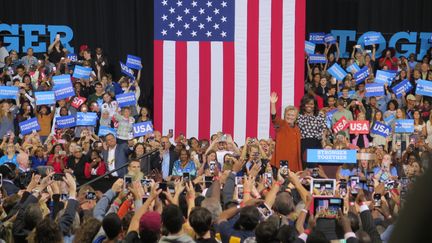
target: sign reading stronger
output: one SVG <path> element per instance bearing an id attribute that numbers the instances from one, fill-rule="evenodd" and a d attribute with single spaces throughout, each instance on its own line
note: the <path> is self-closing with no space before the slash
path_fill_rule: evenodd
<path id="1" fill-rule="evenodd" d="M 312 149 L 308 149 L 307 152 L 307 162 L 310 163 L 325 163 L 330 164 L 351 163 L 357 163 L 357 156 L 356 158 L 357 151 L 355 150 L 330 150 Z"/>

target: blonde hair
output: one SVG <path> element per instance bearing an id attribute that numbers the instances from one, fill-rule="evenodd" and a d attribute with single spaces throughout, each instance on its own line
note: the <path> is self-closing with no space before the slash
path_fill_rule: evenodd
<path id="1" fill-rule="evenodd" d="M 290 105 L 286 107 L 285 106 L 284 113 L 284 118 L 286 114 L 291 111 L 295 111 L 296 113 L 296 120 L 299 112 L 298 109 L 294 106 Z"/>

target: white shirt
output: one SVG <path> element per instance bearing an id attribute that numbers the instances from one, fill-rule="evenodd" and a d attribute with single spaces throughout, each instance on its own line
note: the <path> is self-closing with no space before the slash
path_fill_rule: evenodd
<path id="1" fill-rule="evenodd" d="M 114 148 L 110 149 L 108 149 L 108 157 L 106 162 L 108 165 L 108 170 L 110 171 L 115 169 L 115 153 L 116 145 Z M 118 176 L 117 172 L 114 172 L 110 175 L 114 176 Z"/>
<path id="2" fill-rule="evenodd" d="M 223 168 L 224 162 L 224 156 L 227 154 L 233 154 L 233 152 L 231 151 L 224 150 L 222 151 L 216 151 L 217 161 L 220 163 L 221 167 L 222 168 Z"/>
<path id="3" fill-rule="evenodd" d="M 0 68 L 3 68 L 5 65 L 5 58 L 9 56 L 9 54 L 6 48 L 5 47 L 1 47 L 0 50 Z"/>

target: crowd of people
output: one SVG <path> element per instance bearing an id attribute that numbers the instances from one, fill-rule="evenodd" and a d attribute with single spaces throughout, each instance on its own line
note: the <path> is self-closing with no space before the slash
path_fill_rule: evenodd
<path id="1" fill-rule="evenodd" d="M 100 47 L 93 53 L 87 45 L 81 45 L 78 60 L 71 60 L 57 38 L 50 46 L 47 53 L 37 59 L 31 48 L 20 58 L 15 50 L 6 53 L 0 63 L 0 86 L 15 86 L 20 89 L 15 99 L 1 99 L 0 122 L 0 172 L 1 176 L 0 219 L 0 239 L 6 242 L 256 242 L 327 242 L 342 238 L 349 242 L 389 242 L 400 211 L 417 178 L 429 167 L 432 137 L 430 97 L 415 94 L 416 79 L 432 80 L 429 54 L 417 64 L 414 56 L 395 58 L 391 49 L 385 51 L 382 58 L 375 60 L 375 45 L 370 52 L 355 48 L 350 59 L 339 58 L 338 45 L 325 45 L 326 64 L 312 66 L 307 62 L 308 69 L 305 94 L 299 107 L 287 106 L 280 115 L 277 110 L 278 94 L 271 93 L 271 116 L 276 134 L 275 139 L 249 138 L 245 141 L 233 141 L 232 135 L 219 132 L 206 139 L 188 138 L 183 135 L 175 137 L 171 129 L 167 135 L 155 130 L 143 136 L 133 137 L 133 123 L 151 121 L 150 110 L 137 104 L 120 108 L 115 98 L 118 94 L 133 92 L 139 98 L 140 71 L 135 79 L 123 76 L 116 82 L 108 72 L 109 61 Z M 343 117 L 349 120 L 368 120 L 371 128 L 375 122 L 382 122 L 390 116 L 400 119 L 414 119 L 413 134 L 395 133 L 394 122 L 387 125 L 394 127 L 389 136 L 350 133 L 348 127 L 336 132 L 331 128 Z M 36 105 L 35 92 L 52 90 L 54 76 L 72 73 L 75 65 L 90 67 L 93 71 L 88 79 L 71 78 L 76 96 L 56 101 L 55 105 Z M 308 149 L 343 150 L 357 150 L 357 162 L 333 166 L 311 163 L 306 156 Z M 375 70 L 395 70 L 399 73 L 391 85 L 385 85 L 385 95 L 380 97 L 366 97 L 365 84 L 374 82 Z M 337 62 L 344 68 L 354 63 L 361 67 L 368 66 L 370 75 L 365 81 L 357 84 L 350 73 L 342 81 L 338 81 L 325 70 Z M 56 121 L 59 117 L 78 114 L 76 112 L 96 112 L 98 117 L 96 126 L 58 127 Z M 23 136 L 19 123 L 36 117 L 41 129 Z M 391 87 L 407 78 L 415 88 L 399 97 L 394 94 Z M 87 101 L 77 107 L 71 105 L 75 97 L 85 97 Z M 101 126 L 112 128 L 116 132 L 98 136 Z M 314 184 L 324 179 L 335 182 L 316 188 Z M 0 54 L 6 49 L 0 43 Z M 96 182 L 87 182 L 100 176 Z"/>

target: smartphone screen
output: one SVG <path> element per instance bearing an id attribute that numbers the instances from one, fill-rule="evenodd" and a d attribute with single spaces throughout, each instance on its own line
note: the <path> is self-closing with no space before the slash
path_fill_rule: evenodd
<path id="1" fill-rule="evenodd" d="M 335 192 L 335 188 L 336 182 L 334 179 L 312 179 L 312 185 L 310 189 L 313 196 L 334 196 Z"/>
<path id="2" fill-rule="evenodd" d="M 351 194 L 358 194 L 359 184 L 360 182 L 359 177 L 352 177 L 351 176 L 350 181 Z"/>
<path id="3" fill-rule="evenodd" d="M 288 176 L 288 172 L 289 168 L 288 164 L 288 160 L 280 160 L 280 170 L 281 170 L 280 174 L 283 176 Z"/>
<path id="4" fill-rule="evenodd" d="M 337 218 L 339 209 L 343 210 L 343 200 L 340 198 L 314 198 L 314 214 L 318 216 L 318 218 L 324 218 L 333 219 Z"/>
<path id="5" fill-rule="evenodd" d="M 132 177 L 130 176 L 124 176 L 124 183 L 126 190 L 132 183 Z"/>
<path id="6" fill-rule="evenodd" d="M 94 192 L 86 192 L 86 194 L 85 199 L 90 200 L 96 200 L 96 193 Z"/>
<path id="7" fill-rule="evenodd" d="M 267 218 L 272 215 L 272 210 L 264 203 L 262 204 L 261 204 L 257 207 L 260 212 L 264 218 Z"/>
<path id="8" fill-rule="evenodd" d="M 236 177 L 235 178 L 235 184 L 238 185 L 243 185 L 243 177 L 239 176 L 238 176 Z"/>
<path id="9" fill-rule="evenodd" d="M 340 181 L 339 188 L 339 192 L 342 197 L 344 197 L 347 193 L 347 183 L 345 179 L 341 179 Z"/>
<path id="10" fill-rule="evenodd" d="M 186 184 L 187 183 L 190 181 L 190 173 L 183 173 L 183 180 Z"/>
<path id="11" fill-rule="evenodd" d="M 243 185 L 237 185 L 237 190 L 238 196 L 236 197 L 240 200 L 243 200 Z"/>
<path id="12" fill-rule="evenodd" d="M 378 193 L 376 195 L 375 193 L 373 197 L 374 203 L 374 207 L 381 207 L 381 197 L 382 195 Z"/>

